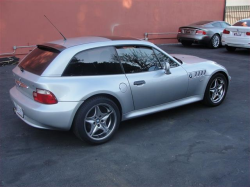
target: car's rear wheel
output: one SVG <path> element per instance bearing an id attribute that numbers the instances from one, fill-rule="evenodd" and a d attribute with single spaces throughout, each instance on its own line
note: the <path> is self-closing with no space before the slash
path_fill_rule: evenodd
<path id="1" fill-rule="evenodd" d="M 234 52 L 236 49 L 236 47 L 226 46 L 227 51 L 232 52 Z"/>
<path id="2" fill-rule="evenodd" d="M 182 45 L 185 46 L 191 46 L 193 42 L 191 41 L 181 41 Z"/>
<path id="3" fill-rule="evenodd" d="M 73 126 L 73 130 L 77 137 L 90 143 L 95 144 L 100 144 L 106 142 L 112 138 L 119 126 L 120 120 L 120 114 L 119 110 L 117 106 L 111 99 L 104 97 L 95 97 L 91 99 L 86 101 L 81 107 L 77 113 Z"/>
<path id="4" fill-rule="evenodd" d="M 209 106 L 216 106 L 220 105 L 223 101 L 226 95 L 227 91 L 227 85 L 228 85 L 226 77 L 222 74 L 220 73 L 216 73 L 218 74 L 213 75 L 209 81 L 207 85 L 206 90 L 204 96 L 203 103 Z"/>
<path id="5" fill-rule="evenodd" d="M 210 48 L 214 49 L 219 47 L 221 43 L 221 39 L 219 35 L 217 34 L 213 35 L 213 37 L 211 39 L 209 44 Z"/>

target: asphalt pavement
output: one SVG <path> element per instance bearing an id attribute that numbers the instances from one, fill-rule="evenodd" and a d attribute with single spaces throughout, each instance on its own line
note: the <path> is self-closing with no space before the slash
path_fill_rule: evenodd
<path id="1" fill-rule="evenodd" d="M 250 154 L 249 141 L 250 136 L 249 103 L 250 90 L 249 67 L 250 60 L 249 50 L 238 50 L 234 53 L 228 53 L 225 48 L 211 49 L 197 45 L 190 47 L 184 47 L 179 44 L 159 46 L 171 54 L 185 54 L 197 56 L 215 61 L 227 68 L 232 78 L 230 87 L 227 96 L 222 105 L 215 107 L 207 107 L 198 102 L 170 110 L 127 121 L 122 122 L 116 136 L 108 143 L 97 146 L 91 146 L 77 139 L 72 132 L 65 132 L 36 129 L 25 124 L 13 113 L 13 106 L 9 96 L 9 89 L 15 85 L 12 75 L 13 64 L 0 68 L 0 186 L 50 187 L 83 186 L 91 187 L 106 186 L 112 187 L 119 186 L 154 187 L 164 186 L 169 187 L 243 187 L 250 186 L 249 158 Z"/>

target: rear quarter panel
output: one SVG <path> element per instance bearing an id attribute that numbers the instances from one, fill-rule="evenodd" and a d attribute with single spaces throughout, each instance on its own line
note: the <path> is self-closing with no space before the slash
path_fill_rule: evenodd
<path id="1" fill-rule="evenodd" d="M 85 76 L 63 77 L 42 77 L 38 80 L 37 85 L 41 88 L 51 91 L 57 98 L 59 102 L 73 102 L 84 101 L 90 97 L 95 95 L 102 94 L 108 94 L 115 97 L 120 103 L 122 107 L 122 112 L 129 112 L 134 109 L 132 97 L 130 89 L 129 84 L 124 74 L 119 75 L 95 76 Z M 120 83 L 127 85 L 122 92 L 120 89 Z"/>

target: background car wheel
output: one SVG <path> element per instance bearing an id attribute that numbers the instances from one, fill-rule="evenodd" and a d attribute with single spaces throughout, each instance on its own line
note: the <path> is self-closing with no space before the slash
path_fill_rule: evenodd
<path id="1" fill-rule="evenodd" d="M 181 41 L 182 45 L 185 46 L 191 46 L 193 42 L 191 41 Z"/>
<path id="2" fill-rule="evenodd" d="M 209 44 L 210 48 L 214 49 L 219 47 L 221 43 L 221 39 L 219 35 L 217 34 L 213 35 L 213 37 L 211 39 Z"/>
<path id="3" fill-rule="evenodd" d="M 232 52 L 234 52 L 236 49 L 236 47 L 226 46 L 227 51 Z"/>
<path id="4" fill-rule="evenodd" d="M 209 106 L 216 106 L 220 105 L 223 101 L 226 95 L 227 91 L 227 81 L 226 77 L 222 74 L 220 73 L 216 73 L 218 74 L 213 75 L 209 81 L 207 85 L 206 90 L 204 96 L 203 103 Z"/>
<path id="5" fill-rule="evenodd" d="M 108 98 L 104 97 L 96 97 L 86 101 L 81 107 L 77 113 L 74 122 L 73 126 L 73 130 L 76 136 L 81 139 L 93 144 L 100 144 L 106 142 L 112 138 L 119 126 L 120 120 L 120 114 L 119 110 L 117 106 L 113 101 Z"/>

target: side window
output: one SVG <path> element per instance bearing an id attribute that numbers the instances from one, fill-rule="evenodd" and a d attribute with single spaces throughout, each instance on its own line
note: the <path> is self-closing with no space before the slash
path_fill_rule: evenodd
<path id="1" fill-rule="evenodd" d="M 218 27 L 221 28 L 222 27 L 220 23 L 218 22 L 216 22 L 212 24 L 214 27 Z"/>
<path id="2" fill-rule="evenodd" d="M 151 71 L 157 70 L 161 68 L 159 63 L 152 49 L 151 48 L 136 46 L 125 46 L 121 47 L 117 47 L 117 51 L 120 59 L 122 63 L 125 73 L 135 73 Z"/>
<path id="3" fill-rule="evenodd" d="M 179 64 L 172 60 L 166 55 L 155 49 L 154 50 L 154 51 L 158 60 L 159 60 L 162 65 L 162 67 L 164 62 L 168 62 L 169 63 L 171 68 L 174 68 L 179 66 Z"/>
<path id="4" fill-rule="evenodd" d="M 77 54 L 72 58 L 63 74 L 63 76 L 80 76 L 99 75 L 123 74 L 120 63 L 117 58 L 117 54 L 114 47 L 101 47 L 99 48 L 92 49 L 84 51 L 83 51 Z"/>
<path id="5" fill-rule="evenodd" d="M 225 22 L 221 22 L 222 27 L 225 28 L 230 26 L 231 25 Z"/>

